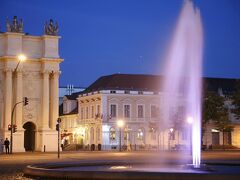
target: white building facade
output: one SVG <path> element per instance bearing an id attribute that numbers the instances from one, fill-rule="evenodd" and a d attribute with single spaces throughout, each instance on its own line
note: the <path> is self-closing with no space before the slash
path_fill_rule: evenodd
<path id="1" fill-rule="evenodd" d="M 145 75 L 136 75 L 114 74 L 115 75 L 104 76 L 100 78 L 82 92 L 72 94 L 71 96 L 65 96 L 61 108 L 60 113 L 62 120 L 62 125 L 61 123 L 63 141 L 67 142 L 67 144 L 78 144 L 80 149 L 91 149 L 91 145 L 95 145 L 94 149 L 111 150 L 119 150 L 119 144 L 123 149 L 142 150 L 159 150 L 186 149 L 190 147 L 190 126 L 187 122 L 187 119 L 183 117 L 184 107 L 173 107 L 172 112 L 174 121 L 179 123 L 172 124 L 167 126 L 163 126 L 163 98 L 160 86 L 161 79 L 159 76 Z M 229 117 L 234 127 L 232 132 L 225 133 L 224 138 L 225 144 L 229 147 L 240 147 L 240 124 L 231 111 L 231 101 L 226 98 L 226 104 L 229 108 Z M 210 148 L 214 146 L 219 146 L 223 144 L 223 133 L 218 131 L 214 124 L 208 123 L 202 137 L 202 143 L 206 148 Z M 211 78 L 205 80 L 209 85 L 210 90 L 216 91 L 226 84 L 233 87 L 236 80 L 218 79 Z M 124 126 L 120 128 L 117 125 L 118 120 L 124 121 Z M 184 101 L 184 99 L 179 98 L 180 101 Z"/>
<path id="2" fill-rule="evenodd" d="M 23 21 L 18 22 L 15 16 L 12 25 L 7 21 L 7 32 L 3 33 L 0 33 L 0 137 L 10 139 L 10 132 L 7 126 L 11 124 L 11 115 L 13 108 L 16 103 L 20 103 L 16 107 L 13 117 L 13 125 L 17 125 L 17 132 L 13 133 L 13 152 L 34 151 L 53 151 L 57 150 L 57 132 L 55 128 L 56 123 L 59 113 L 59 93 L 58 95 L 60 69 L 59 65 L 63 60 L 59 57 L 58 46 L 58 42 L 60 37 L 55 34 L 53 29 L 57 30 L 57 27 L 50 25 L 45 27 L 45 35 L 41 36 L 34 36 L 23 33 Z M 20 63 L 17 69 L 16 69 L 18 61 L 17 56 L 20 54 L 25 54 L 27 58 L 26 61 Z M 21 102 L 25 96 L 29 99 L 29 104 L 25 106 Z M 53 34 L 49 34 L 48 28 L 52 30 Z"/>

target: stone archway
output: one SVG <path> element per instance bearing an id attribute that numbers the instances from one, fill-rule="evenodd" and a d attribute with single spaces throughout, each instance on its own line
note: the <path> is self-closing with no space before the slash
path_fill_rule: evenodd
<path id="1" fill-rule="evenodd" d="M 24 145 L 25 151 L 34 151 L 35 149 L 35 133 L 36 127 L 32 122 L 28 122 L 24 124 L 23 127 L 25 129 L 24 134 Z"/>

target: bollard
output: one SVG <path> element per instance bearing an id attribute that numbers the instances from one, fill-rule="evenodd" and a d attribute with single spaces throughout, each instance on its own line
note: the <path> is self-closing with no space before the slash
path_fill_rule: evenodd
<path id="1" fill-rule="evenodd" d="M 44 144 L 44 152 L 46 152 L 46 146 Z"/>

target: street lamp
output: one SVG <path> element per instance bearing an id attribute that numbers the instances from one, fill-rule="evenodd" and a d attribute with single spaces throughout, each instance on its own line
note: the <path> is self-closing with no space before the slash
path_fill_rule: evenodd
<path id="1" fill-rule="evenodd" d="M 16 72 L 20 63 L 21 62 L 25 61 L 27 58 L 24 54 L 20 54 L 17 56 L 18 62 L 18 63 L 14 71 L 14 74 Z"/>
<path id="2" fill-rule="evenodd" d="M 23 101 L 18 102 L 14 104 L 11 115 L 11 124 L 10 128 L 11 126 L 10 142 L 10 152 L 12 155 L 13 141 L 13 131 L 15 131 L 14 128 L 16 129 L 16 127 L 17 126 L 13 125 L 13 117 L 16 106 L 21 103 L 25 103 L 23 104 L 26 105 L 28 104 L 28 99 L 26 96 L 23 100 Z M 13 72 L 13 75 L 15 75 L 19 66 L 20 62 L 22 62 L 26 60 L 27 59 L 25 55 L 23 54 L 21 54 L 17 56 L 18 62 L 16 67 Z"/>
<path id="3" fill-rule="evenodd" d="M 117 121 L 117 125 L 119 128 L 119 144 L 120 148 L 119 146 L 119 151 L 121 151 L 121 134 L 122 128 L 124 125 L 124 121 L 123 120 L 119 120 Z"/>

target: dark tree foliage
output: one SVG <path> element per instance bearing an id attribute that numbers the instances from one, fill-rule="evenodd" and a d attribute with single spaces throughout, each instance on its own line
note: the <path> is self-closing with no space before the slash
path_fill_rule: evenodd
<path id="1" fill-rule="evenodd" d="M 213 120 L 218 119 L 223 108 L 224 104 L 224 98 L 218 95 L 217 93 L 213 92 L 206 92 L 205 95 L 203 105 L 203 123 L 204 125 L 211 120 Z"/>
<path id="2" fill-rule="evenodd" d="M 227 109 L 225 108 L 224 108 L 220 111 L 219 112 L 219 118 L 215 120 L 214 121 L 215 126 L 216 124 L 217 130 L 218 130 L 223 133 L 222 139 L 223 141 L 223 148 L 224 150 L 225 140 L 224 142 L 225 138 L 224 139 L 225 135 L 225 132 L 231 132 L 233 130 L 233 126 L 231 124 L 229 117 L 229 113 Z"/>
<path id="3" fill-rule="evenodd" d="M 236 86 L 236 91 L 233 95 L 233 99 L 232 97 L 233 101 L 232 103 L 235 107 L 234 112 L 237 118 L 239 119 L 240 117 L 240 80 L 238 80 Z"/>
<path id="4" fill-rule="evenodd" d="M 203 128 L 204 128 L 206 123 L 207 123 L 211 120 L 215 125 L 217 130 L 218 130 L 221 132 L 223 132 L 223 146 L 224 144 L 224 133 L 232 131 L 233 127 L 231 126 L 231 122 L 230 122 L 228 109 L 225 107 L 224 102 L 224 97 L 221 96 L 214 92 L 207 92 L 204 99 L 203 108 Z"/>

